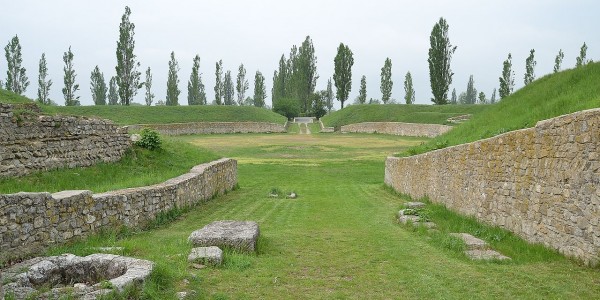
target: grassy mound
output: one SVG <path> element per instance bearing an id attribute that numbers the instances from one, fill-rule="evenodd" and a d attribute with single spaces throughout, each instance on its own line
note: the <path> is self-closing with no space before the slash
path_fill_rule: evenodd
<path id="1" fill-rule="evenodd" d="M 279 123 L 283 124 L 286 120 L 286 118 L 278 114 L 266 109 L 250 106 L 219 106 L 213 105 L 191 106 L 122 106 L 118 105 L 114 106 L 81 106 L 73 107 L 39 105 L 42 111 L 47 114 L 70 115 L 93 117 L 97 117 L 111 120 L 120 125 L 143 124 L 178 123 L 195 122 L 242 122 L 249 121 Z M 33 103 L 34 101 L 23 96 L 1 89 L 0 90 L 0 103 Z"/>
<path id="2" fill-rule="evenodd" d="M 510 131 L 532 127 L 539 121 L 582 110 L 600 107 L 600 63 L 592 63 L 581 68 L 568 70 L 555 74 L 546 75 L 478 114 L 475 114 L 471 120 L 458 126 L 444 135 L 438 137 L 423 145 L 411 148 L 403 155 L 417 154 L 444 147 L 466 143 L 490 137 Z"/>
<path id="3" fill-rule="evenodd" d="M 92 116 L 109 119 L 120 125 L 143 124 L 180 123 L 193 122 L 233 122 L 254 121 L 261 122 L 284 123 L 286 118 L 267 109 L 249 106 L 220 106 L 212 105 L 190 106 L 106 106 L 89 106 L 71 107 L 49 106 L 44 107 L 43 111 L 50 114 L 64 114 L 71 115 Z"/>
<path id="4" fill-rule="evenodd" d="M 364 122 L 398 122 L 417 123 L 440 124 L 447 124 L 448 118 L 466 114 L 477 114 L 487 109 L 490 105 L 446 105 L 442 106 L 426 105 L 415 105 L 389 104 L 387 105 L 352 105 L 341 110 L 332 113 L 322 118 L 324 125 L 332 127 Z"/>

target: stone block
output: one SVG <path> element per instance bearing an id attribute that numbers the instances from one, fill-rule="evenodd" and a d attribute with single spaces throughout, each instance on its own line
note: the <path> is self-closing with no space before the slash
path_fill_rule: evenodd
<path id="1" fill-rule="evenodd" d="M 411 209 L 416 209 L 423 208 L 427 205 L 425 203 L 421 202 L 408 202 L 404 205 L 408 208 Z"/>
<path id="2" fill-rule="evenodd" d="M 489 249 L 489 248 L 488 244 L 484 241 L 471 235 L 467 233 L 450 233 L 450 235 L 457 237 L 463 240 L 467 247 L 467 250 L 484 250 Z"/>
<path id="3" fill-rule="evenodd" d="M 197 247 L 192 249 L 188 257 L 188 262 L 195 263 L 203 263 L 201 264 L 216 266 L 221 265 L 223 258 L 223 253 L 221 249 L 215 246 L 208 247 Z"/>
<path id="4" fill-rule="evenodd" d="M 259 227 L 257 223 L 253 221 L 238 221 L 226 220 L 224 221 L 215 221 L 198 230 L 192 232 L 188 239 L 194 246 L 210 246 L 227 247 L 244 252 L 254 252 L 256 249 L 256 245 L 259 234 Z"/>

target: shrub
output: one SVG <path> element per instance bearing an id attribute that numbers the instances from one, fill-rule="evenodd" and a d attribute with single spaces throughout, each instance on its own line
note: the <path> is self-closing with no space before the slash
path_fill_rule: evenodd
<path id="1" fill-rule="evenodd" d="M 134 143 L 137 145 L 137 146 L 151 150 L 153 150 L 160 149 L 162 141 L 161 140 L 158 132 L 154 130 L 148 128 L 144 128 L 140 133 L 140 139 Z"/>

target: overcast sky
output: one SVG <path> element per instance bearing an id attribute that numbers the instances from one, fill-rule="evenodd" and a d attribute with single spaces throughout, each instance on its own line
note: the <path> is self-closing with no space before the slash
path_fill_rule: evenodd
<path id="1" fill-rule="evenodd" d="M 556 54 L 562 48 L 565 54 L 563 68 L 572 68 L 584 41 L 588 46 L 588 58 L 599 60 L 600 46 L 600 1 L 556 1 L 511 0 L 493 1 L 442 0 L 411 1 L 385 0 L 357 1 L 351 0 L 337 1 L 314 0 L 292 1 L 271 0 L 241 1 L 212 0 L 196 1 L 120 0 L 88 1 L 44 0 L 3 1 L 0 22 L 0 43 L 3 48 L 15 34 L 20 38 L 25 69 L 31 83 L 26 92 L 29 97 L 36 98 L 37 89 L 38 63 L 42 53 L 46 53 L 50 77 L 53 81 L 50 98 L 64 106 L 62 53 L 72 46 L 82 105 L 93 105 L 89 84 L 91 71 L 98 64 L 107 81 L 115 74 L 116 57 L 115 52 L 120 19 L 127 4 L 132 10 L 131 20 L 135 25 L 136 54 L 141 66 L 140 72 L 151 66 L 153 77 L 153 91 L 158 99 L 165 99 L 169 55 L 173 50 L 180 66 L 180 104 L 187 104 L 187 85 L 194 55 L 200 54 L 202 77 L 209 101 L 214 100 L 215 62 L 222 58 L 225 70 L 231 70 L 234 77 L 241 62 L 246 66 L 250 84 L 249 96 L 253 93 L 254 74 L 259 69 L 266 78 L 269 105 L 273 73 L 282 54 L 288 54 L 292 45 L 300 45 L 308 34 L 312 38 L 316 53 L 319 78 L 316 89 L 325 89 L 328 78 L 333 76 L 333 60 L 340 42 L 347 44 L 354 53 L 353 84 L 349 102 L 357 98 L 361 75 L 367 75 L 367 98 L 380 99 L 380 71 L 387 56 L 392 60 L 393 98 L 399 101 L 404 97 L 403 81 L 407 71 L 412 72 L 417 103 L 430 104 L 431 93 L 429 83 L 427 55 L 432 27 L 442 16 L 448 21 L 450 42 L 458 47 L 452 61 L 453 85 L 459 93 L 465 90 L 469 76 L 473 74 L 476 88 L 490 96 L 493 89 L 498 87 L 503 62 L 512 52 L 517 88 L 522 86 L 526 59 L 530 49 L 535 49 L 537 78 L 551 72 Z M 0 78 L 5 81 L 7 62 L 0 59 Z M 144 103 L 143 88 L 133 102 Z"/>

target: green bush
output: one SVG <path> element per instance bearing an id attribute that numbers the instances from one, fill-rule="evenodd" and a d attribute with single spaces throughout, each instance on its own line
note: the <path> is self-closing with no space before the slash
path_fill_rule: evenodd
<path id="1" fill-rule="evenodd" d="M 293 99 L 289 98 L 283 98 L 276 101 L 273 105 L 273 111 L 279 114 L 285 116 L 289 120 L 300 115 L 300 106 L 298 100 Z"/>
<path id="2" fill-rule="evenodd" d="M 134 143 L 137 145 L 137 146 L 151 150 L 156 150 L 161 148 L 162 141 L 161 140 L 158 132 L 152 129 L 146 128 L 144 128 L 140 133 L 140 139 Z"/>

